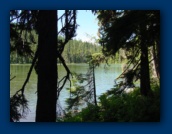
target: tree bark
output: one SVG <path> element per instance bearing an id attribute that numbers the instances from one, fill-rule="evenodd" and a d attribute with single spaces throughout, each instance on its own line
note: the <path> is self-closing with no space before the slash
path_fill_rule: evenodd
<path id="1" fill-rule="evenodd" d="M 148 52 L 148 48 L 145 37 L 144 38 L 145 34 L 145 32 L 143 32 L 144 34 L 141 35 L 141 73 L 140 86 L 140 90 L 142 95 L 147 96 L 150 91 L 150 80 L 149 67 Z"/>
<path id="2" fill-rule="evenodd" d="M 154 47 L 154 53 L 156 50 L 156 59 L 154 60 L 155 62 L 155 64 L 157 76 L 160 82 L 160 47 L 159 42 L 156 41 L 155 44 L 156 45 L 152 47 Z M 156 48 L 156 49 L 155 50 L 155 48 Z"/>
<path id="3" fill-rule="evenodd" d="M 36 118 L 36 122 L 56 122 L 56 110 L 57 90 L 57 11 L 55 10 L 44 10 L 46 11 L 41 10 L 39 11 L 38 22 L 38 35 L 39 33 L 38 42 L 38 78 L 37 97 Z"/>
<path id="4" fill-rule="evenodd" d="M 97 100 L 96 95 L 96 91 L 95 78 L 95 70 L 94 72 L 95 67 L 94 64 L 92 70 L 93 68 L 93 80 L 94 92 L 94 101 L 96 107 L 97 105 Z"/>

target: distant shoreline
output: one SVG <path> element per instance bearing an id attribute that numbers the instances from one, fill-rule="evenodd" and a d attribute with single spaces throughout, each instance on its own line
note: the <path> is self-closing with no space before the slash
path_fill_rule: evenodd
<path id="1" fill-rule="evenodd" d="M 31 65 L 31 63 L 22 64 L 18 63 L 20 64 L 13 63 L 10 63 L 10 65 Z M 79 64 L 89 64 L 87 63 L 65 63 L 68 65 L 73 65 L 76 64 L 74 65 Z M 111 64 L 127 64 L 124 62 L 120 62 L 122 63 L 117 62 L 115 63 L 108 63 Z M 62 65 L 62 63 L 58 63 L 57 65 Z M 101 63 L 104 64 L 106 63 Z"/>

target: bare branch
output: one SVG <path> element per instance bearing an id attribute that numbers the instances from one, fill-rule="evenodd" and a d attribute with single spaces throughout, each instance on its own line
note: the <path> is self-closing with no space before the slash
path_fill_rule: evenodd
<path id="1" fill-rule="evenodd" d="M 26 79 L 21 89 L 16 92 L 15 95 L 19 93 L 21 91 L 22 94 L 24 94 L 25 87 L 27 83 L 28 82 L 33 68 L 38 57 L 38 49 L 35 54 L 35 56 L 32 62 L 32 64 L 30 68 Z"/>
<path id="2" fill-rule="evenodd" d="M 121 78 L 121 77 L 125 72 L 126 74 L 126 72 L 129 68 L 130 66 L 133 62 L 135 58 L 139 53 L 139 48 L 138 51 L 137 51 L 135 56 L 132 58 L 128 64 L 128 65 L 124 71 L 123 70 L 122 74 L 119 75 L 116 79 L 116 80 L 120 78 Z M 139 60 L 138 63 L 140 60 L 139 58 Z M 134 68 L 134 67 L 133 66 L 133 68 Z"/>
<path id="3" fill-rule="evenodd" d="M 26 79 L 23 85 L 21 91 L 22 89 L 22 93 L 23 95 L 24 91 L 26 85 L 29 80 L 32 70 L 35 64 L 38 57 L 38 49 L 35 54 L 35 56 L 32 62 L 32 64 L 29 71 Z"/>
<path id="4" fill-rule="evenodd" d="M 17 76 L 15 76 L 11 78 L 10 81 L 16 77 Z"/>
<path id="5" fill-rule="evenodd" d="M 61 54 L 57 55 L 59 56 L 59 58 L 63 65 L 67 73 L 66 76 L 63 77 L 59 82 L 59 83 L 63 81 L 63 82 L 62 86 L 58 87 L 58 92 L 57 99 L 59 96 L 60 92 L 63 88 L 67 81 L 67 80 L 70 81 L 70 88 L 71 86 L 70 75 L 71 73 L 65 62 L 65 61 L 62 56 Z"/>

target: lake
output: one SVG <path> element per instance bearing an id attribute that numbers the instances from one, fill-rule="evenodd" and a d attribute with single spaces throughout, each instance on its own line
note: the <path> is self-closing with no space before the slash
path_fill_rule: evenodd
<path id="1" fill-rule="evenodd" d="M 96 90 L 97 96 L 98 96 L 110 89 L 114 86 L 114 79 L 118 77 L 122 72 L 123 68 L 123 64 L 111 64 L 109 67 L 105 68 L 104 65 L 100 65 L 102 66 L 96 68 L 95 71 L 96 86 Z M 26 86 L 25 90 L 25 94 L 26 98 L 29 102 L 29 107 L 30 111 L 25 119 L 21 119 L 20 122 L 34 122 L 35 120 L 35 116 L 37 97 L 37 93 L 36 95 L 37 87 L 37 76 L 35 72 L 35 70 L 33 70 L 29 81 Z M 10 80 L 10 96 L 14 95 L 17 90 L 21 89 L 22 86 L 25 80 L 28 73 L 29 67 L 30 69 L 30 65 L 24 65 L 21 64 L 17 65 L 10 65 L 10 71 L 11 77 L 16 76 L 11 82 Z M 88 68 L 88 64 L 69 64 L 68 66 L 72 73 L 73 72 L 85 74 L 87 72 Z M 66 105 L 65 102 L 66 98 L 69 98 L 69 94 L 70 95 L 68 90 L 65 89 L 69 87 L 69 83 L 68 82 L 62 91 L 61 90 L 60 97 L 60 103 L 63 109 L 65 109 Z M 66 75 L 65 69 L 64 69 L 62 65 L 58 65 L 58 75 L 59 79 Z"/>

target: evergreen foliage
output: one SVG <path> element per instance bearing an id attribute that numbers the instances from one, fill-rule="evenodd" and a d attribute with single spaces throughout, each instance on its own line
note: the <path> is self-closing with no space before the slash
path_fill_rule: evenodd
<path id="1" fill-rule="evenodd" d="M 17 122 L 21 119 L 19 118 L 25 118 L 29 110 L 28 105 L 28 101 L 25 97 L 24 94 L 21 94 L 17 93 L 11 97 L 10 100 L 10 118 L 11 122 Z"/>
<path id="2" fill-rule="evenodd" d="M 80 40 L 76 40 L 74 39 L 70 41 L 69 41 L 66 45 L 62 54 L 62 55 L 64 58 L 66 63 L 86 63 L 87 61 L 87 56 L 88 56 L 94 53 L 100 53 L 102 48 L 101 46 L 93 44 L 94 43 L 84 42 Z M 19 54 L 20 52 L 15 49 L 13 50 L 11 50 L 10 59 L 10 63 L 13 64 L 25 64 L 32 63 L 33 57 L 33 56 L 21 55 Z M 32 43 L 33 44 L 30 44 L 32 52 L 35 53 L 37 48 L 37 45 Z M 36 32 L 33 32 L 33 34 L 37 44 L 37 40 L 36 39 L 38 38 L 36 34 L 34 34 Z M 63 40 L 65 39 L 61 36 L 58 36 L 59 40 Z M 60 63 L 61 63 L 60 59 L 59 62 Z M 23 53 L 21 51 L 22 55 Z"/>
<path id="3" fill-rule="evenodd" d="M 34 37 L 32 33 L 33 29 L 37 32 L 38 36 L 38 47 L 35 52 L 29 72 L 25 82 L 22 89 L 18 90 L 16 94 L 20 92 L 24 96 L 25 86 L 28 81 L 33 68 L 33 66 L 37 65 L 38 83 L 37 94 L 38 94 L 36 114 L 36 121 L 38 122 L 42 121 L 55 122 L 56 120 L 56 102 L 58 99 L 60 92 L 63 88 L 66 82 L 69 78 L 70 71 L 67 66 L 62 56 L 62 53 L 66 44 L 74 37 L 76 36 L 76 30 L 77 26 L 76 19 L 76 10 L 65 10 L 65 13 L 61 17 L 57 18 L 57 10 L 11 10 L 10 13 L 10 42 L 11 52 L 16 52 L 16 59 L 18 55 L 23 56 L 32 56 L 32 52 L 30 45 L 31 44 L 35 43 Z M 58 88 L 57 66 L 57 62 L 58 58 L 61 61 L 66 70 L 67 74 L 64 79 L 62 86 Z M 61 20 L 63 26 L 61 30 L 57 34 L 57 20 Z M 57 35 L 63 35 L 64 41 L 59 40 L 59 43 L 57 40 Z M 16 97 L 13 99 L 17 99 Z M 13 117 L 13 115 L 10 116 Z M 29 41 L 28 39 L 29 36 Z M 37 59 L 37 64 L 36 62 Z"/>
<path id="4" fill-rule="evenodd" d="M 129 64 L 127 70 L 132 64 L 133 68 L 132 69 L 134 73 L 131 73 L 140 79 L 140 90 L 143 96 L 144 95 L 148 95 L 151 90 L 150 86 L 150 82 L 149 61 L 151 60 L 149 57 L 149 48 L 152 47 L 154 48 L 152 56 L 154 61 L 154 65 L 156 69 L 156 73 L 159 79 L 160 79 L 160 27 L 160 11 L 156 10 L 120 10 L 100 10 L 96 12 L 98 15 L 99 23 L 100 27 L 99 29 L 100 43 L 103 47 L 103 53 L 106 55 L 111 55 L 116 53 L 122 48 L 126 50 L 126 55 L 129 60 Z"/>
<path id="5" fill-rule="evenodd" d="M 157 84 L 153 84 L 152 87 L 152 97 L 148 96 L 142 96 L 139 91 L 141 89 L 137 88 L 132 92 L 126 94 L 122 93 L 117 93 L 118 88 L 116 88 L 112 89 L 105 93 L 99 96 L 99 101 L 97 106 L 90 104 L 85 108 L 82 109 L 82 111 L 73 116 L 71 113 L 66 114 L 68 115 L 61 121 L 70 122 L 120 122 L 159 122 L 160 120 L 160 88 Z"/>

